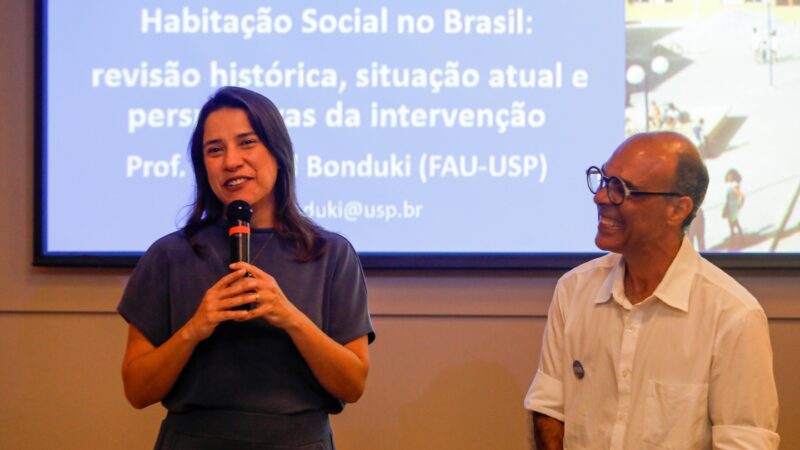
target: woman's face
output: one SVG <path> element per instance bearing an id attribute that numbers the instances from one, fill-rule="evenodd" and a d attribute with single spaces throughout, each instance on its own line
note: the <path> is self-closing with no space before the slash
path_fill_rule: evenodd
<path id="1" fill-rule="evenodd" d="M 219 200 L 226 205 L 235 200 L 244 200 L 253 206 L 253 215 L 251 223 L 254 227 L 264 228 L 274 226 L 275 196 L 274 191 L 278 170 L 277 162 L 268 149 L 255 133 L 244 110 L 231 108 L 222 108 L 211 113 L 205 120 L 202 150 L 209 183 L 212 190 Z"/>

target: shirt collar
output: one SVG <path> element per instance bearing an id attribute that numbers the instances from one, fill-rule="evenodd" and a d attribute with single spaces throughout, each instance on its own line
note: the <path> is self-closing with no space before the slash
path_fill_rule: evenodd
<path id="1" fill-rule="evenodd" d="M 694 278 L 699 262 L 699 255 L 693 248 L 688 238 L 684 237 L 680 248 L 664 277 L 655 290 L 653 296 L 667 305 L 683 312 L 688 312 L 689 304 L 689 298 Z M 598 294 L 594 303 L 604 303 L 612 299 L 624 306 L 627 301 L 623 302 L 624 297 L 624 284 L 625 264 L 623 258 L 619 255 L 614 255 L 617 259 L 616 263 L 611 268 L 605 280 L 598 290 Z"/>
<path id="2" fill-rule="evenodd" d="M 604 303 L 614 298 L 619 298 L 619 296 L 614 296 L 613 293 L 618 291 L 615 287 L 619 278 L 621 281 L 624 274 L 624 263 L 620 254 L 612 254 L 608 257 L 616 259 L 616 263 L 613 264 L 606 278 L 598 290 L 597 296 L 595 299 L 595 303 Z"/>

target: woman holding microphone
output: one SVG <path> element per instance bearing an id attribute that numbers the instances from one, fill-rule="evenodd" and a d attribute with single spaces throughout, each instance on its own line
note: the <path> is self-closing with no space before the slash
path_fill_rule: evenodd
<path id="1" fill-rule="evenodd" d="M 369 367 L 368 344 L 375 338 L 368 311 L 365 281 L 358 257 L 347 240 L 314 224 L 300 211 L 295 194 L 294 155 L 288 132 L 276 106 L 264 96 L 242 88 L 226 87 L 216 92 L 202 108 L 190 144 L 196 184 L 195 202 L 185 227 L 156 241 L 140 260 L 129 281 L 117 310 L 129 324 L 129 335 L 122 370 L 126 398 L 138 409 L 160 401 L 168 410 L 156 444 L 156 449 L 334 449 L 328 415 L 341 412 L 345 404 L 357 401 L 363 393 Z M 239 199 L 252 205 L 251 262 L 229 263 L 226 206 Z"/>

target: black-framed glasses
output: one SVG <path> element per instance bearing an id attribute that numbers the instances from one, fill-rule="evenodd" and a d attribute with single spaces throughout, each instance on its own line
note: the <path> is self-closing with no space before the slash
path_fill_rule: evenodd
<path id="1" fill-rule="evenodd" d="M 615 176 L 609 177 L 605 176 L 602 170 L 595 166 L 591 166 L 586 170 L 587 184 L 590 191 L 595 194 L 606 187 L 609 200 L 613 205 L 620 205 L 630 196 L 645 195 L 682 196 L 685 194 L 674 192 L 658 192 L 634 190 L 628 188 L 625 182 L 620 178 Z"/>

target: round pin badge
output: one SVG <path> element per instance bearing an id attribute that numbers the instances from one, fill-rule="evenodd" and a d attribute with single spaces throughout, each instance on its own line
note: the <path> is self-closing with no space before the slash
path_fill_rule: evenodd
<path id="1" fill-rule="evenodd" d="M 581 362 L 578 360 L 574 360 L 572 367 L 575 375 L 578 379 L 583 379 L 585 375 L 585 371 L 583 366 Z"/>

